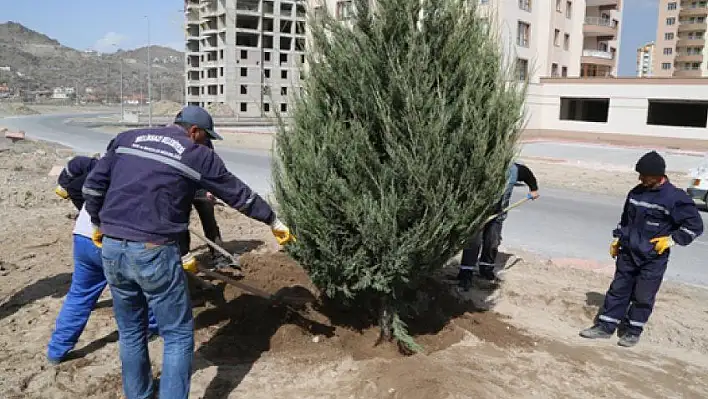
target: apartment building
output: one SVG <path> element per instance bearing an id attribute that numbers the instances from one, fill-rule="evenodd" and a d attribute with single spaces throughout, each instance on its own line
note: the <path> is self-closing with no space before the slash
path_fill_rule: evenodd
<path id="1" fill-rule="evenodd" d="M 706 19 L 708 15 L 708 2 L 704 0 L 689 0 L 685 1 L 673 0 L 660 0 L 659 4 L 658 23 L 656 43 L 657 49 L 654 59 L 654 76 L 671 77 L 703 77 L 708 76 L 708 68 L 705 37 L 707 28 Z"/>
<path id="2" fill-rule="evenodd" d="M 186 46 L 186 103 L 206 107 L 213 104 L 227 104 L 239 117 L 256 117 L 273 116 L 276 111 L 285 114 L 289 111 L 289 98 L 301 89 L 299 65 L 304 62 L 306 11 L 301 1 L 288 0 L 185 0 Z"/>
<path id="3" fill-rule="evenodd" d="M 655 46 L 654 42 L 650 42 L 638 48 L 637 50 L 636 65 L 637 77 L 649 77 L 653 76 L 653 60 L 654 56 Z"/>
<path id="4" fill-rule="evenodd" d="M 537 83 L 541 77 L 588 77 L 616 75 L 619 56 L 620 25 L 622 5 L 621 0 L 479 0 L 481 13 L 496 16 L 507 55 L 517 58 L 517 73 L 520 79 L 528 79 L 533 83 Z"/>

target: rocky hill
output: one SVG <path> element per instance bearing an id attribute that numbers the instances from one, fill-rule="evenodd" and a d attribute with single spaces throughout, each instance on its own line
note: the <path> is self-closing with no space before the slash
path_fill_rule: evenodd
<path id="1" fill-rule="evenodd" d="M 63 45 L 58 41 L 15 22 L 0 23 L 0 85 L 6 84 L 12 89 L 20 89 L 23 93 L 28 90 L 33 91 L 51 90 L 55 87 L 78 87 L 79 92 L 83 95 L 87 86 L 94 96 L 102 100 L 107 96 L 112 103 L 118 100 L 120 88 L 120 64 L 123 60 L 124 76 L 124 95 L 141 94 L 147 95 L 147 47 L 133 50 L 120 50 L 115 53 L 107 54 L 77 50 Z M 184 56 L 181 52 L 168 48 L 157 46 L 151 46 L 153 93 L 154 100 L 164 99 L 181 102 L 183 90 Z"/>

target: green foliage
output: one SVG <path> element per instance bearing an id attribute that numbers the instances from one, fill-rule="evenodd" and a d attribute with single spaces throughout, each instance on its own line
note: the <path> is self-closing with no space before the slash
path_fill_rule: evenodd
<path id="1" fill-rule="evenodd" d="M 412 314 L 403 294 L 442 266 L 459 251 L 479 227 L 503 192 L 508 167 L 516 153 L 516 143 L 522 119 L 524 90 L 508 72 L 495 36 L 490 34 L 486 23 L 475 14 L 473 2 L 436 0 L 381 0 L 370 10 L 366 0 L 358 0 L 356 22 L 345 24 L 325 15 L 312 22 L 312 36 L 303 94 L 293 106 L 291 126 L 280 125 L 274 167 L 275 195 L 281 210 L 279 215 L 291 225 L 298 240 L 287 250 L 308 272 L 313 282 L 329 297 L 379 317 L 383 338 L 392 336 L 413 351 L 419 349 L 408 334 L 402 318 Z"/>

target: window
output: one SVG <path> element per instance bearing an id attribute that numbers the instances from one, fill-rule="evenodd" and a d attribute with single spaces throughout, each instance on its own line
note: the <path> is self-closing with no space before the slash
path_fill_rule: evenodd
<path id="1" fill-rule="evenodd" d="M 556 11 L 561 12 L 561 0 L 556 0 Z"/>
<path id="2" fill-rule="evenodd" d="M 287 103 L 282 103 L 281 102 L 280 107 L 281 112 L 287 112 Z"/>
<path id="3" fill-rule="evenodd" d="M 610 98 L 585 98 L 561 97 L 560 115 L 559 120 L 590 122 L 606 123 L 608 120 Z"/>
<path id="4" fill-rule="evenodd" d="M 271 53 L 269 52 L 264 52 L 264 61 L 269 62 L 271 61 Z"/>
<path id="5" fill-rule="evenodd" d="M 561 76 L 563 77 L 567 77 L 568 75 L 568 69 L 565 65 L 564 67 L 563 65 L 562 70 Z"/>
<path id="6" fill-rule="evenodd" d="M 554 77 L 558 77 L 559 72 L 558 68 L 558 64 L 554 63 L 553 62 L 551 69 L 551 76 Z"/>
<path id="7" fill-rule="evenodd" d="M 224 68 L 222 67 L 220 67 L 220 76 L 223 77 L 224 75 Z"/>
<path id="8" fill-rule="evenodd" d="M 519 20 L 517 28 L 517 45 L 524 47 L 529 47 L 530 31 L 530 24 L 520 21 Z"/>
<path id="9" fill-rule="evenodd" d="M 669 26 L 674 25 L 676 20 L 675 17 L 668 17 L 670 18 L 666 18 L 666 25 Z"/>
<path id="10" fill-rule="evenodd" d="M 677 8 L 677 3 L 675 2 L 669 2 L 667 5 L 667 10 L 676 10 Z"/>
<path id="11" fill-rule="evenodd" d="M 287 87 L 281 87 L 281 91 L 280 94 L 284 96 L 287 95 Z"/>
<path id="12" fill-rule="evenodd" d="M 664 34 L 664 40 L 673 40 L 674 38 L 674 34 L 673 32 L 669 32 Z"/>
<path id="13" fill-rule="evenodd" d="M 566 8 L 565 12 L 567 20 L 572 18 L 572 1 L 567 1 L 566 4 Z"/>
<path id="14" fill-rule="evenodd" d="M 241 69 L 240 67 L 240 76 L 243 77 L 247 77 L 247 68 L 242 67 Z"/>
<path id="15" fill-rule="evenodd" d="M 487 5 L 489 2 L 489 0 L 481 0 L 478 2 L 482 5 Z"/>
<path id="16" fill-rule="evenodd" d="M 247 86 L 245 85 L 240 85 L 240 94 L 247 94 Z"/>
<path id="17" fill-rule="evenodd" d="M 244 60 L 248 58 L 248 54 L 247 50 L 241 50 L 240 53 L 240 59 L 242 59 Z"/>
<path id="18" fill-rule="evenodd" d="M 286 54 L 280 54 L 279 60 L 280 64 L 281 65 L 288 62 L 288 55 Z"/>
<path id="19" fill-rule="evenodd" d="M 281 73 L 281 78 L 283 79 L 287 79 L 287 70 L 282 70 Z"/>
<path id="20" fill-rule="evenodd" d="M 263 111 L 266 112 L 270 112 L 270 104 L 268 103 L 264 103 L 263 106 Z"/>
<path id="21" fill-rule="evenodd" d="M 671 63 L 662 63 L 661 66 L 662 70 L 670 70 L 671 68 Z"/>
<path id="22" fill-rule="evenodd" d="M 240 106 L 240 111 L 243 112 L 247 112 L 247 103 L 241 103 Z"/>
<path id="23" fill-rule="evenodd" d="M 220 94 L 224 94 L 224 86 L 222 85 L 219 86 Z"/>
<path id="24" fill-rule="evenodd" d="M 570 35 L 568 34 L 564 34 L 564 50 L 569 50 L 569 45 Z"/>
<path id="25" fill-rule="evenodd" d="M 554 46 L 558 47 L 559 45 L 560 47 L 560 31 L 559 29 L 555 29 L 554 32 Z"/>
<path id="26" fill-rule="evenodd" d="M 516 72 L 518 80 L 522 81 L 526 81 L 528 78 L 528 60 L 524 59 L 518 58 L 516 62 Z"/>
<path id="27" fill-rule="evenodd" d="M 354 17 L 354 6 L 352 0 L 341 0 L 336 2 L 336 18 L 339 20 L 343 20 L 350 19 Z"/>
<path id="28" fill-rule="evenodd" d="M 671 48 L 664 48 L 663 50 L 663 54 L 666 55 L 671 55 L 673 53 L 673 49 Z"/>
<path id="29" fill-rule="evenodd" d="M 264 72 L 264 77 L 266 78 L 270 78 L 270 71 L 271 73 L 270 69 L 265 69 Z"/>
<path id="30" fill-rule="evenodd" d="M 520 9 L 526 11 L 530 12 L 531 10 L 531 0 L 518 0 L 518 4 Z"/>
<path id="31" fill-rule="evenodd" d="M 647 125 L 657 125 L 705 128 L 708 117 L 708 102 L 704 101 L 676 100 L 650 99 L 648 100 Z"/>

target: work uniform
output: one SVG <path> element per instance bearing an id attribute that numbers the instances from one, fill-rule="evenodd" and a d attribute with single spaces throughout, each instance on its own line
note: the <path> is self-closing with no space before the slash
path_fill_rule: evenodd
<path id="1" fill-rule="evenodd" d="M 103 234 L 103 259 L 106 276 L 114 299 L 114 311 L 119 330 L 124 394 L 129 398 L 149 397 L 153 392 L 153 380 L 143 326 L 147 323 L 147 305 L 153 308 L 164 344 L 164 351 L 159 397 L 180 399 L 188 397 L 194 345 L 194 330 L 191 306 L 177 242 L 188 228 L 190 208 L 197 189 L 204 188 L 229 205 L 252 218 L 271 225 L 274 231 L 282 231 L 288 240 L 290 230 L 273 227 L 281 225 L 270 206 L 257 194 L 228 171 L 220 157 L 211 149 L 193 142 L 186 129 L 176 124 L 160 128 L 131 130 L 118 135 L 109 146 L 106 154 L 89 175 L 83 189 L 86 206 L 92 222 Z M 178 116 L 179 122 L 190 122 L 211 134 L 213 123 L 210 116 L 201 107 L 185 107 Z"/>
<path id="2" fill-rule="evenodd" d="M 538 191 L 537 181 L 534 175 L 528 167 L 519 163 L 512 163 L 507 172 L 507 184 L 501 199 L 495 204 L 494 213 L 499 215 L 485 224 L 480 232 L 473 237 L 468 248 L 463 250 L 459 277 L 461 286 L 467 287 L 471 278 L 473 270 L 478 269 L 482 277 L 490 280 L 494 278 L 493 272 L 495 265 L 499 246 L 501 242 L 501 235 L 503 224 L 507 216 L 507 212 L 501 212 L 509 206 L 515 184 L 520 181 L 526 184 L 530 191 Z"/>
<path id="3" fill-rule="evenodd" d="M 598 317 L 598 325 L 611 334 L 621 323 L 626 325 L 628 333 L 639 336 L 642 332 L 653 310 L 656 295 L 660 287 L 669 260 L 670 248 L 662 254 L 658 254 L 651 240 L 660 237 L 670 237 L 677 245 L 686 246 L 703 233 L 703 222 L 695 204 L 685 192 L 677 188 L 667 180 L 657 188 L 649 188 L 639 185 L 630 191 L 626 200 L 619 225 L 613 232 L 613 236 L 618 239 L 619 247 L 614 278 L 606 295 L 603 306 Z"/>
<path id="4" fill-rule="evenodd" d="M 96 164 L 99 159 L 82 156 L 76 156 L 70 160 L 60 174 L 58 181 L 59 185 L 67 191 L 69 198 L 79 211 L 73 231 L 73 246 L 74 268 L 70 288 L 65 298 L 58 316 L 48 345 L 47 356 L 51 363 L 60 363 L 75 346 L 88 321 L 89 317 L 99 298 L 107 284 L 103 269 L 101 257 L 101 250 L 92 240 L 93 228 L 91 224 L 90 217 L 83 206 L 83 198 L 81 194 L 81 188 L 87 175 Z M 158 330 L 154 316 L 150 310 L 148 328 L 151 334 L 157 334 Z"/>

